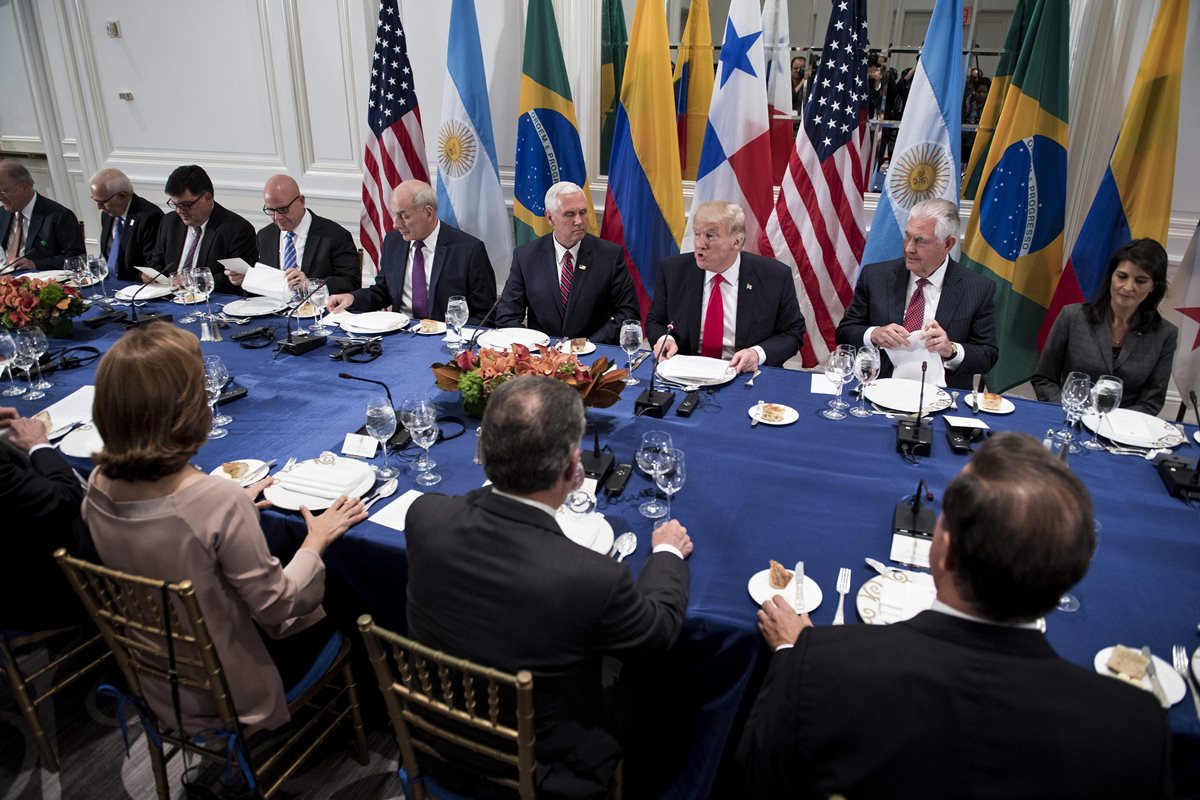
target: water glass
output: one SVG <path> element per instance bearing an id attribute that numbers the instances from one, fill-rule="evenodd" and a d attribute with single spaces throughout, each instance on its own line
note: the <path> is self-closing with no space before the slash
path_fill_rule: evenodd
<path id="1" fill-rule="evenodd" d="M 1094 410 L 1100 417 L 1092 440 L 1084 445 L 1092 449 L 1104 449 L 1102 445 L 1097 440 L 1108 414 L 1119 408 L 1123 397 L 1123 383 L 1120 378 L 1110 375 L 1102 375 L 1095 383 L 1092 396 Z"/>
<path id="2" fill-rule="evenodd" d="M 366 412 L 367 416 L 366 427 L 367 432 L 370 436 L 381 444 L 383 451 L 383 467 L 375 467 L 375 471 L 378 477 L 385 480 L 395 477 L 398 473 L 396 469 L 390 466 L 389 459 L 388 440 L 395 434 L 397 427 L 397 421 L 395 411 L 387 395 L 382 394 L 373 396 L 368 400 Z"/>
<path id="3" fill-rule="evenodd" d="M 409 433 L 415 443 L 415 437 L 413 433 L 416 415 L 426 405 L 432 406 L 431 401 L 418 394 L 407 394 L 401 398 L 400 407 L 400 423 Z M 414 470 L 432 469 L 437 466 L 436 461 L 426 452 L 414 466 Z"/>
<path id="4" fill-rule="evenodd" d="M 1068 449 L 1068 453 L 1073 454 L 1080 452 L 1079 448 L 1074 445 L 1074 429 L 1080 417 L 1087 409 L 1091 401 L 1091 393 L 1093 384 L 1089 376 L 1080 372 L 1071 372 L 1062 386 L 1060 401 L 1064 410 L 1067 426 L 1063 431 L 1056 435 L 1062 446 Z"/>
<path id="5" fill-rule="evenodd" d="M 191 306 L 198 301 L 199 292 L 195 283 L 193 271 L 180 269 L 172 277 L 172 291 L 174 295 L 175 302 Z M 197 309 L 193 305 L 184 317 L 180 318 L 179 323 L 190 324 L 200 321 L 200 315 Z"/>
<path id="6" fill-rule="evenodd" d="M 642 329 L 639 319 L 627 319 L 622 322 L 619 341 L 622 349 L 627 354 L 627 378 L 623 381 L 627 385 L 637 385 L 640 381 L 633 376 L 632 355 L 640 348 L 642 339 Z"/>
<path id="7" fill-rule="evenodd" d="M 821 413 L 826 419 L 839 420 L 846 418 L 845 410 L 848 406 L 841 398 L 844 386 L 853 377 L 855 356 L 851 356 L 844 352 L 832 352 L 827 360 L 825 367 L 825 375 L 831 382 L 837 386 L 838 393 L 835 402 L 830 402 L 826 408 Z"/>
<path id="8" fill-rule="evenodd" d="M 224 384 L 228 377 L 226 373 L 212 365 L 205 363 L 205 389 L 212 419 L 212 425 L 208 435 L 209 440 L 222 438 L 228 435 L 228 431 L 217 423 L 218 415 L 216 411 L 216 404 L 222 392 Z"/>
<path id="9" fill-rule="evenodd" d="M 204 357 L 204 361 L 206 374 L 211 371 L 214 376 L 213 378 L 221 381 L 221 391 L 228 385 L 230 378 L 228 369 L 219 356 L 211 355 Z M 218 426 L 227 426 L 233 422 L 233 418 L 223 413 L 218 411 L 214 419 L 214 423 Z"/>
<path id="10" fill-rule="evenodd" d="M 94 301 L 101 300 L 107 300 L 106 289 L 104 285 L 104 281 L 108 274 L 108 267 L 107 260 L 98 255 L 91 255 L 86 257 L 86 266 L 87 272 L 94 282 L 99 282 L 101 289 L 100 293 L 94 292 L 87 298 Z"/>
<path id="11" fill-rule="evenodd" d="M 310 295 L 309 300 L 315 311 L 315 322 L 309 329 L 309 333 L 321 336 L 327 336 L 334 332 L 323 323 L 323 318 L 330 295 L 326 282 L 322 279 L 310 279 L 309 284 Z"/>
<path id="12" fill-rule="evenodd" d="M 673 448 L 666 452 L 664 468 L 654 474 L 657 487 L 667 495 L 666 512 L 664 516 L 665 521 L 670 519 L 672 498 L 684 485 L 686 476 L 684 456 L 683 451 Z"/>
<path id="13" fill-rule="evenodd" d="M 41 365 L 41 358 L 50 347 L 45 332 L 40 328 L 31 326 L 20 331 L 28 341 L 30 353 L 34 356 L 38 379 L 32 385 L 33 389 L 42 390 L 52 388 L 53 384 L 44 378 Z"/>
<path id="14" fill-rule="evenodd" d="M 456 355 L 463 350 L 462 329 L 469 317 L 469 308 L 465 297 L 456 295 L 449 298 L 446 309 L 445 320 L 453 335 L 450 344 L 450 351 Z"/>
<path id="15" fill-rule="evenodd" d="M 16 330 L 16 338 L 17 356 L 14 362 L 26 372 L 28 380 L 28 390 L 24 395 L 24 399 L 31 400 L 41 399 L 46 396 L 35 381 L 33 368 L 37 363 L 40 369 L 39 359 L 46 349 L 46 342 L 44 334 L 38 328 L 28 327 Z"/>
<path id="16" fill-rule="evenodd" d="M 13 397 L 25 394 L 26 388 L 17 384 L 13 372 L 14 367 L 18 359 L 18 350 L 17 343 L 7 331 L 0 330 L 0 368 L 7 368 L 11 385 L 0 394 L 0 396 Z"/>
<path id="17" fill-rule="evenodd" d="M 877 378 L 881 368 L 880 352 L 875 347 L 861 347 L 856 351 L 854 363 L 854 376 L 859 380 L 859 390 L 860 405 L 850 410 L 851 414 L 859 418 L 869 418 L 872 412 L 865 407 L 865 387 L 873 384 Z"/>
<path id="18" fill-rule="evenodd" d="M 441 477 L 434 472 L 432 463 L 428 457 L 428 450 L 437 440 L 439 433 L 435 409 L 431 401 L 425 400 L 412 413 L 409 430 L 413 442 L 417 444 L 422 450 L 422 455 L 416 467 L 419 472 L 416 483 L 422 486 L 432 486 L 440 482 Z"/>
<path id="19" fill-rule="evenodd" d="M 659 472 L 666 469 L 667 455 L 674 446 L 670 435 L 662 431 L 648 431 L 643 436 L 639 447 L 635 454 L 635 460 L 640 468 L 654 480 Z M 639 513 L 651 519 L 656 519 L 665 515 L 668 507 L 659 501 L 657 496 L 639 505 Z"/>
<path id="20" fill-rule="evenodd" d="M 199 320 L 212 322 L 214 318 L 211 311 L 210 297 L 215 288 L 215 277 L 207 267 L 197 266 L 192 269 L 192 283 L 194 284 L 196 293 L 203 296 L 206 306 L 206 314 L 198 314 Z"/>

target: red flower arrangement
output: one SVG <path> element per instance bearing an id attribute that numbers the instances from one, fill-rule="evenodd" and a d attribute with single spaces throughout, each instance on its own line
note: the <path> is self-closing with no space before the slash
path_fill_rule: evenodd
<path id="1" fill-rule="evenodd" d="M 34 326 L 43 328 L 49 336 L 60 336 L 70 334 L 71 319 L 83 313 L 85 305 L 77 289 L 66 286 L 56 281 L 25 277 L 2 276 L 0 280 L 0 325 L 10 330 Z"/>

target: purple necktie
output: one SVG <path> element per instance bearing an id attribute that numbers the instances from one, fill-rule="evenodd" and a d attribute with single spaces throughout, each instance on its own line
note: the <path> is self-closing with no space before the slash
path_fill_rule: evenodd
<path id="1" fill-rule="evenodd" d="M 427 280 L 425 272 L 425 262 L 423 254 L 424 241 L 414 241 L 412 245 L 413 249 L 412 278 L 412 302 L 413 316 L 418 319 L 423 319 L 428 317 L 429 306 Z"/>

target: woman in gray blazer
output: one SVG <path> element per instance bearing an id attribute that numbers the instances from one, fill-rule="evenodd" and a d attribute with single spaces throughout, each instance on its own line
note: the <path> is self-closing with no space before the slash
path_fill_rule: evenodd
<path id="1" fill-rule="evenodd" d="M 1131 241 L 1116 251 L 1110 260 L 1105 277 L 1095 297 L 1088 303 L 1070 305 L 1064 308 L 1054 323 L 1031 381 L 1039 400 L 1056 402 L 1060 400 L 1062 382 L 1071 371 L 1080 371 L 1095 379 L 1102 375 L 1113 375 L 1121 379 L 1124 385 L 1121 406 L 1154 415 L 1163 407 L 1178 337 L 1177 328 L 1159 315 L 1158 306 L 1166 292 L 1167 255 L 1162 245 L 1152 239 L 1144 238 Z"/>

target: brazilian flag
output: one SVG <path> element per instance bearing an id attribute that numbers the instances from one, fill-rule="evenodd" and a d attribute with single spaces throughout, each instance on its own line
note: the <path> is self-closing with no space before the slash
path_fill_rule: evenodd
<path id="1" fill-rule="evenodd" d="M 1000 359 L 987 378 L 988 386 L 1002 390 L 1027 380 L 1037 364 L 1037 336 L 1062 269 L 1067 165 L 1069 47 L 1069 5 L 1058 0 L 1020 0 L 1005 47 L 1015 53 L 1010 74 L 993 82 L 967 176 L 975 184 L 974 203 L 962 246 L 962 264 L 990 278 L 996 283 L 995 318 Z M 994 129 L 985 140 L 985 121 L 994 120 Z"/>
<path id="2" fill-rule="evenodd" d="M 601 112 L 600 169 L 601 174 L 608 174 L 619 99 L 619 92 L 623 82 L 623 76 L 628 44 L 628 35 L 621 0 L 604 0 L 602 10 L 601 75 L 601 89 L 600 108 Z"/>
<path id="3" fill-rule="evenodd" d="M 514 233 L 517 246 L 543 236 L 551 230 L 545 215 L 544 198 L 547 190 L 559 181 L 569 181 L 582 187 L 590 209 L 591 202 L 586 165 L 581 145 L 570 86 L 567 76 L 551 0 L 530 0 L 528 7 L 515 163 L 514 208 Z M 597 229 L 593 214 L 588 217 L 588 230 L 595 235 Z"/>

